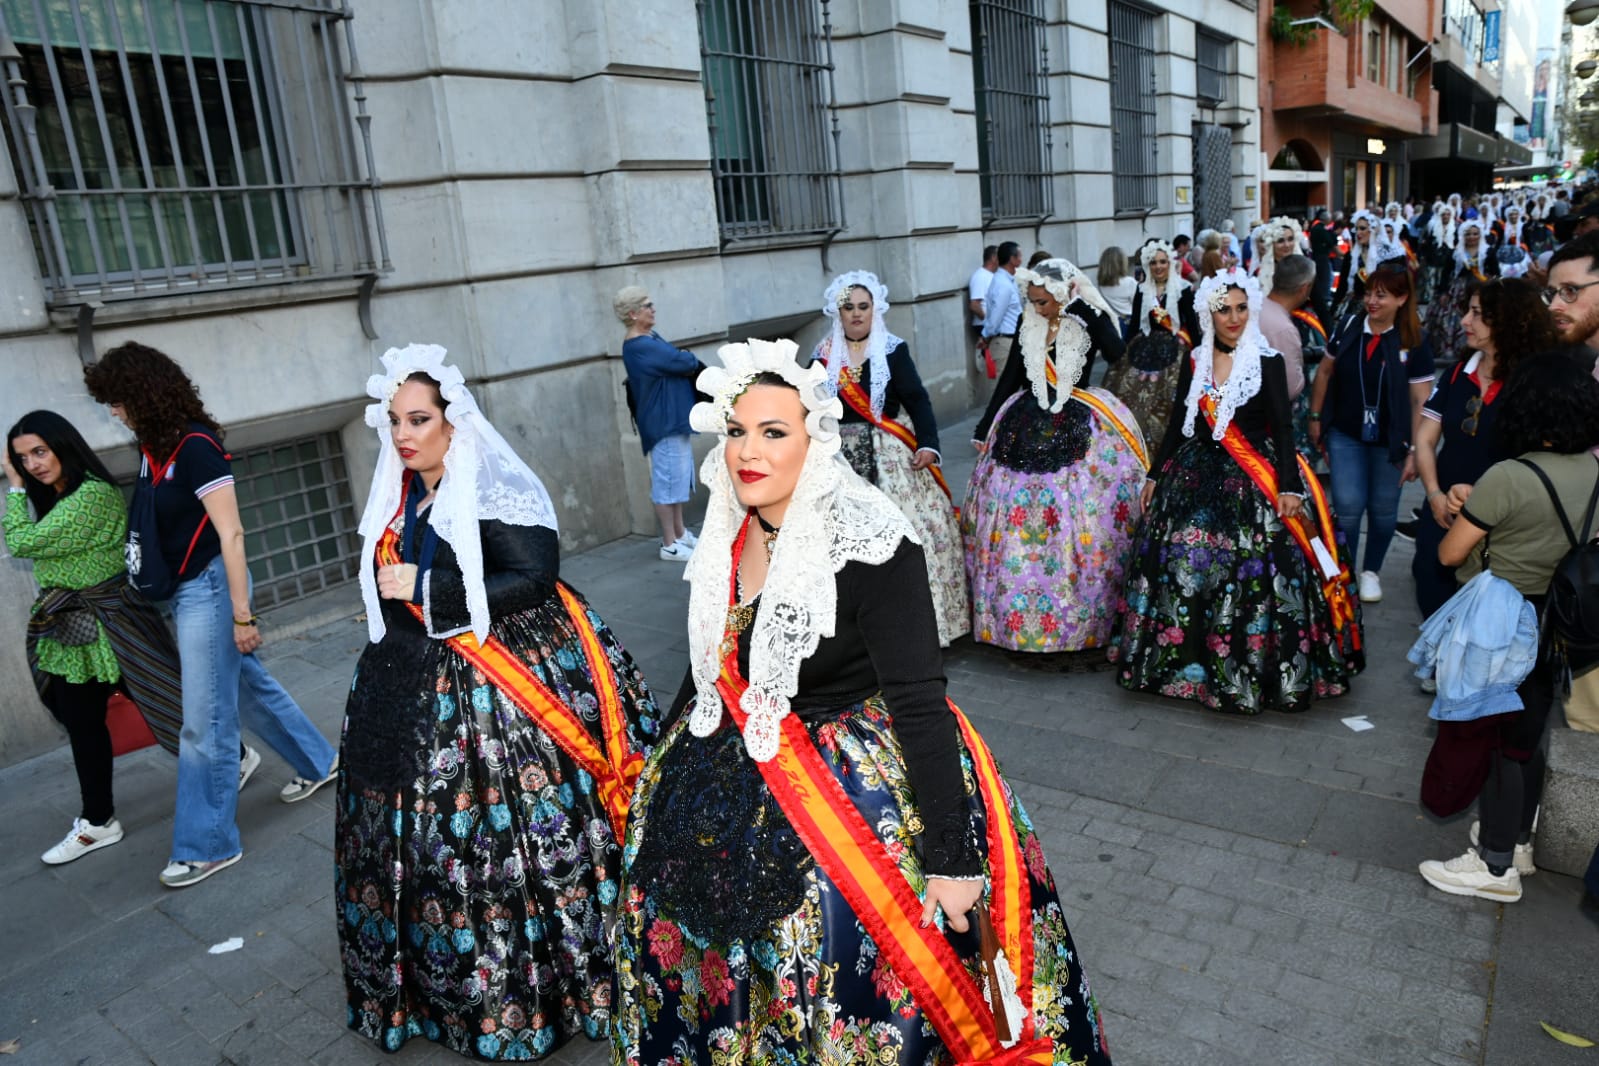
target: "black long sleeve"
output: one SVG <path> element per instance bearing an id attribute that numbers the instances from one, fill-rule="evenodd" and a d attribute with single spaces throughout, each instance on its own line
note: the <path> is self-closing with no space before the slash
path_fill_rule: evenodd
<path id="1" fill-rule="evenodd" d="M 902 342 L 887 355 L 890 376 L 889 391 L 910 417 L 917 440 L 917 447 L 940 451 L 938 428 L 930 397 L 911 356 L 909 343 Z"/>
<path id="2" fill-rule="evenodd" d="M 1187 332 L 1191 346 L 1197 346 L 1201 338 L 1201 331 L 1196 309 L 1196 300 L 1197 290 L 1191 286 L 1179 296 L 1179 310 L 1180 328 Z"/>
<path id="3" fill-rule="evenodd" d="M 1182 360 L 1175 395 L 1176 399 L 1162 441 L 1149 470 L 1148 477 L 1158 482 L 1166 463 L 1176 451 L 1182 441 L 1182 430 L 1187 411 L 1187 398 L 1193 378 L 1193 361 L 1186 358 Z"/>
<path id="4" fill-rule="evenodd" d="M 1304 486 L 1300 476 L 1294 439 L 1291 403 L 1288 396 L 1286 363 L 1280 355 L 1262 356 L 1261 363 L 1262 384 L 1260 393 L 1251 400 L 1251 404 L 1262 399 L 1266 406 L 1266 417 L 1274 447 L 1278 487 L 1279 493 L 1304 493 Z"/>
<path id="5" fill-rule="evenodd" d="M 1089 357 L 1085 362 L 1082 375 L 1073 385 L 1079 387 L 1085 384 L 1093 357 L 1096 353 L 1108 363 L 1115 363 L 1121 359 L 1125 350 L 1118 323 L 1114 316 L 1108 315 L 1079 298 L 1067 308 L 1067 312 L 1080 318 L 1087 324 L 1092 344 Z"/>
<path id="6" fill-rule="evenodd" d="M 1000 409 L 1009 398 L 1026 386 L 1025 363 L 1019 342 L 1015 340 L 1017 334 L 1012 334 L 1013 341 L 1009 354 L 997 380 L 984 414 L 974 431 L 974 439 L 981 441 L 986 440 L 990 429 Z"/>
<path id="7" fill-rule="evenodd" d="M 517 526 L 491 520 L 480 522 L 485 590 L 491 617 L 495 618 L 541 604 L 554 592 L 559 570 L 559 542 L 556 532 L 541 526 Z M 468 627 L 470 619 L 462 576 L 447 545 L 441 544 L 434 564 L 425 577 L 424 607 L 432 633 L 447 633 Z"/>
<path id="8" fill-rule="evenodd" d="M 1073 315 L 1085 323 L 1092 344 L 1079 377 L 1073 382 L 1059 384 L 1063 388 L 1080 387 L 1088 381 L 1095 354 L 1101 355 L 1109 364 L 1118 361 L 1124 354 L 1125 346 L 1120 334 L 1119 324 L 1113 316 L 1108 315 L 1081 299 L 1076 299 L 1065 309 L 1065 313 Z M 1025 365 L 1018 334 L 1016 338 L 984 414 L 974 431 L 974 439 L 985 440 L 999 410 L 1013 394 L 1027 387 Z"/>

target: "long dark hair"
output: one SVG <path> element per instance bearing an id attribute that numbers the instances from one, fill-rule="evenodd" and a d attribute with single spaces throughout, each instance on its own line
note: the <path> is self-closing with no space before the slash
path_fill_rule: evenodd
<path id="1" fill-rule="evenodd" d="M 1599 385 L 1588 368 L 1593 353 L 1580 345 L 1552 349 L 1521 360 L 1503 387 L 1495 429 L 1501 456 L 1514 457 L 1530 452 L 1577 454 L 1599 446 Z"/>
<path id="2" fill-rule="evenodd" d="M 220 442 L 224 435 L 220 425 L 203 405 L 198 390 L 179 365 L 163 352 L 137 342 L 127 342 L 106 352 L 99 361 L 84 369 L 85 383 L 92 397 L 101 404 L 122 404 L 141 445 L 159 462 L 164 462 L 177 448 L 189 425 L 195 422 L 207 428 Z"/>
<path id="3" fill-rule="evenodd" d="M 25 415 L 10 428 L 6 438 L 6 446 L 11 464 L 22 478 L 27 495 L 38 517 L 43 518 L 59 500 L 77 490 L 87 476 L 114 485 L 113 477 L 73 424 L 61 415 L 49 410 L 36 410 Z M 61 465 L 60 492 L 53 486 L 44 484 L 27 471 L 14 445 L 15 440 L 22 435 L 35 435 L 42 439 Z"/>
<path id="4" fill-rule="evenodd" d="M 1488 325 L 1493 336 L 1496 353 L 1494 380 L 1506 381 L 1522 356 L 1551 350 L 1559 346 L 1559 336 L 1537 286 L 1527 279 L 1519 278 L 1494 278 L 1479 282 L 1474 280 L 1467 286 L 1465 309 L 1474 295 L 1478 298 L 1483 322 Z"/>

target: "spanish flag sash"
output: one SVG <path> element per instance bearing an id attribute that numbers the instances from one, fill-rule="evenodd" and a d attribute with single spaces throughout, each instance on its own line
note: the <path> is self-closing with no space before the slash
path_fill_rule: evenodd
<path id="1" fill-rule="evenodd" d="M 643 765 L 643 755 L 629 750 L 625 718 L 616 679 L 587 610 L 568 585 L 557 582 L 557 589 L 589 662 L 590 677 L 598 697 L 604 745 L 603 749 L 572 709 L 536 677 L 530 667 L 492 636 L 483 644 L 470 632 L 447 638 L 448 644 L 508 697 L 516 707 L 559 745 L 593 781 L 618 843 L 622 838 L 633 787 Z M 375 555 L 380 566 L 401 563 L 397 536 L 391 527 L 380 540 Z M 410 603 L 406 605 L 420 621 L 424 614 L 419 606 Z"/>
<path id="2" fill-rule="evenodd" d="M 859 383 L 857 375 L 845 372 L 839 376 L 839 394 L 846 404 L 870 424 L 898 439 L 909 448 L 914 456 L 918 446 L 917 439 L 909 428 L 898 422 L 873 413 L 869 396 Z M 935 464 L 927 468 L 946 497 L 952 501 L 952 492 L 939 465 Z"/>
<path id="3" fill-rule="evenodd" d="M 972 761 L 986 813 L 989 874 L 992 887 L 990 917 L 1021 1002 L 1021 1032 L 1005 1035 L 987 996 L 940 929 L 920 926 L 923 905 L 884 845 L 828 768 L 800 717 L 792 713 L 783 717 L 777 755 L 757 765 L 771 793 L 814 858 L 840 890 L 858 920 L 903 982 L 957 1063 L 1048 1066 L 1053 1060 L 1053 1041 L 1037 1034 L 1033 1013 L 1033 937 L 1028 878 L 1007 795 L 991 752 L 960 710 L 949 703 Z M 748 718 L 739 703 L 749 683 L 740 675 L 736 642 L 731 642 L 717 684 L 725 709 L 742 731 Z M 729 602 L 736 605 L 736 577 L 749 526 L 748 516 L 734 545 Z"/>
<path id="4" fill-rule="evenodd" d="M 1331 611 L 1334 634 L 1346 651 L 1361 649 L 1361 632 L 1355 621 L 1355 606 L 1349 592 L 1352 580 L 1348 567 L 1333 554 L 1336 543 L 1336 528 L 1323 487 L 1305 459 L 1296 452 L 1295 456 L 1316 524 L 1313 528 L 1303 515 L 1283 519 L 1284 524 L 1310 564 L 1311 572 L 1321 576 L 1323 590 Z M 1274 507 L 1279 494 L 1276 470 L 1235 424 L 1229 424 L 1221 442 L 1222 446 Z M 1214 429 L 1216 418 L 1216 402 L 1209 391 L 1201 395 L 1199 406 L 1208 424 Z"/>
<path id="5" fill-rule="evenodd" d="M 1147 472 L 1150 462 L 1141 433 L 1136 429 L 1128 426 L 1114 410 L 1099 396 L 1089 390 L 1073 387 L 1070 399 L 1080 401 L 1102 416 L 1123 439 Z M 1044 365 L 1046 380 L 1051 387 L 1058 388 L 1058 373 L 1052 360 L 1046 357 Z"/>
<path id="6" fill-rule="evenodd" d="M 1300 308 L 1291 312 L 1291 318 L 1305 325 L 1315 332 L 1325 342 L 1327 338 L 1327 332 L 1317 315 L 1313 312 L 1304 308 Z"/>

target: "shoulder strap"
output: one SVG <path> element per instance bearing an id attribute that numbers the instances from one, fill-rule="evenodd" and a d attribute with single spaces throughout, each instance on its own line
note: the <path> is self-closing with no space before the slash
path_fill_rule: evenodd
<path id="1" fill-rule="evenodd" d="M 1524 458 L 1516 458 L 1516 462 L 1532 470 L 1542 483 L 1552 503 L 1565 535 L 1572 548 L 1578 547 L 1579 542 L 1562 505 L 1555 487 L 1547 475 L 1538 465 Z M 1595 498 L 1590 500 L 1587 518 L 1590 522 L 1593 514 L 1594 499 L 1599 499 L 1599 482 L 1595 484 Z"/>
<path id="2" fill-rule="evenodd" d="M 1599 477 L 1596 477 L 1596 482 L 1589 501 L 1583 521 L 1583 540 L 1585 544 L 1594 536 L 1594 518 L 1596 509 L 1599 505 Z M 1596 457 L 1596 463 L 1599 463 L 1599 457 Z"/>

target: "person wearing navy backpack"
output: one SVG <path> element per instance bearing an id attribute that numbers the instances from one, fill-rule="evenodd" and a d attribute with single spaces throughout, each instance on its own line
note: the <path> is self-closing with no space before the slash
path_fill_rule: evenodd
<path id="1" fill-rule="evenodd" d="M 130 341 L 111 350 L 84 371 L 88 392 L 136 435 L 143 458 L 129 514 L 127 557 L 129 581 L 150 599 L 167 602 L 176 625 L 182 680 L 183 726 L 180 734 L 178 780 L 172 852 L 160 882 L 174 889 L 196 884 L 243 857 L 236 815 L 238 788 L 261 757 L 240 743 L 241 722 L 285 759 L 297 774 L 279 794 L 284 802 L 302 801 L 331 779 L 336 769 L 336 751 L 254 654 L 263 642 L 252 607 L 243 528 L 222 428 L 203 406 L 198 389 L 170 356 L 145 345 Z"/>

